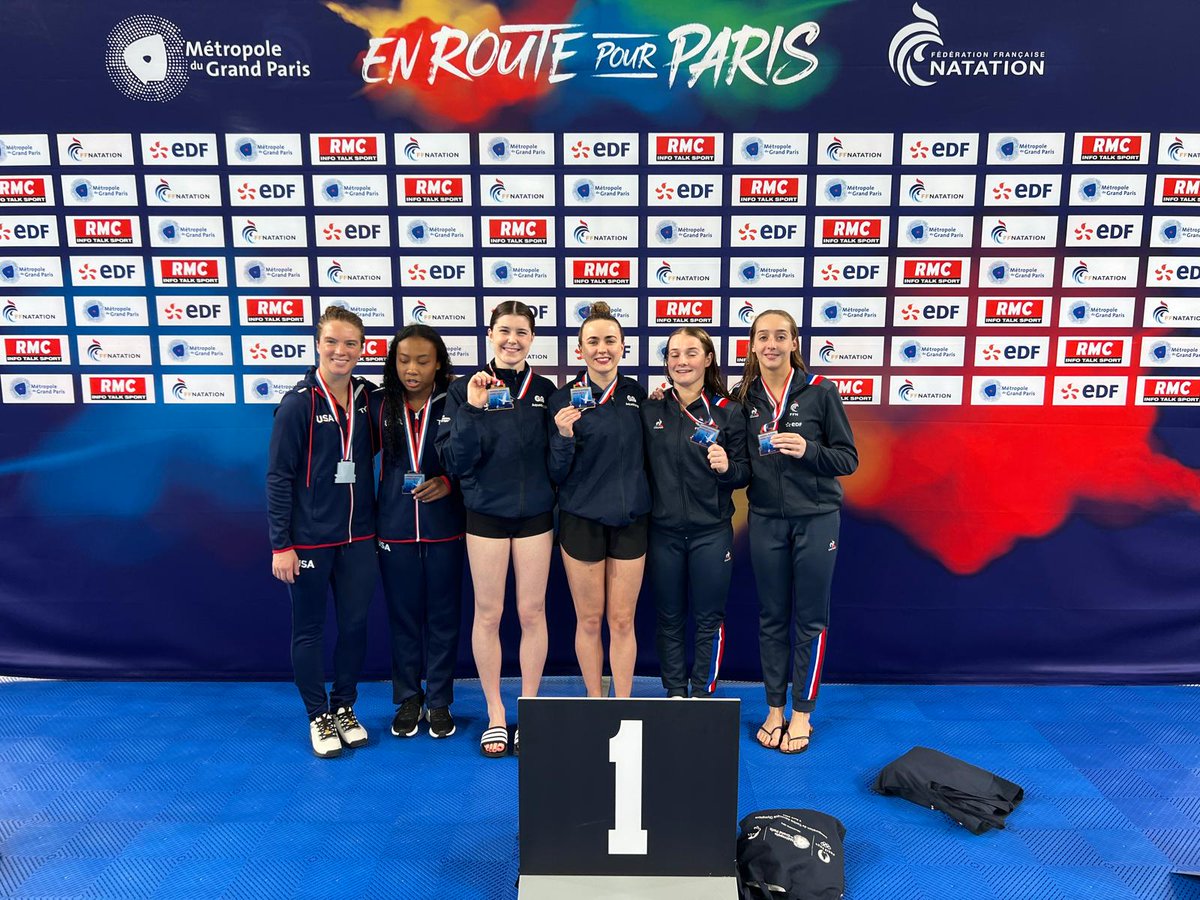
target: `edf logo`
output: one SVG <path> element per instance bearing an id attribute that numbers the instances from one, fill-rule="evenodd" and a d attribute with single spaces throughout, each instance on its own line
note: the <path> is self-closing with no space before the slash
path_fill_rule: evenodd
<path id="1" fill-rule="evenodd" d="M 758 227 L 757 231 L 760 237 L 765 240 L 791 240 L 795 238 L 797 231 L 797 226 L 793 224 L 778 224 L 764 223 Z"/>
<path id="2" fill-rule="evenodd" d="M 1034 182 L 1014 182 L 1010 183 L 1002 181 L 992 188 L 993 198 L 997 200 L 1028 199 L 1048 198 L 1054 193 L 1055 182 L 1044 182 L 1040 183 Z"/>
<path id="3" fill-rule="evenodd" d="M 910 158 L 915 159 L 926 159 L 931 157 L 941 159 L 954 159 L 965 158 L 969 152 L 971 146 L 970 142 L 946 142 L 940 141 L 929 144 L 918 139 L 910 148 Z"/>
<path id="4" fill-rule="evenodd" d="M 465 264 L 431 264 L 428 270 L 428 277 L 435 280 L 455 280 L 464 279 L 466 272 L 466 268 Z"/>
<path id="5" fill-rule="evenodd" d="M 0 240 L 42 240 L 49 236 L 50 226 L 43 224 L 25 224 L 20 223 L 12 225 L 11 230 L 4 226 L 0 226 Z"/>
<path id="6" fill-rule="evenodd" d="M 835 264 L 829 264 L 820 269 L 822 280 L 827 281 L 851 280 L 862 281 L 868 281 L 877 280 L 880 275 L 880 266 L 876 264 L 854 264 L 848 263 L 839 267 Z"/>
<path id="7" fill-rule="evenodd" d="M 152 160 L 173 159 L 180 159 L 201 161 L 207 158 L 211 147 L 206 142 L 182 141 L 164 142 L 158 139 L 148 149 L 148 154 Z"/>
<path id="8" fill-rule="evenodd" d="M 377 224 L 348 223 L 342 229 L 344 236 L 347 240 L 372 241 L 379 239 L 381 234 L 381 226 Z"/>
<path id="9" fill-rule="evenodd" d="M 293 184 L 284 184 L 263 182 L 259 188 L 259 196 L 263 199 L 291 199 L 295 194 L 296 186 Z"/>
<path id="10" fill-rule="evenodd" d="M 632 143 L 628 141 L 606 141 L 598 140 L 590 143 L 580 140 L 571 146 L 570 153 L 574 159 L 623 159 L 629 157 L 632 152 Z"/>

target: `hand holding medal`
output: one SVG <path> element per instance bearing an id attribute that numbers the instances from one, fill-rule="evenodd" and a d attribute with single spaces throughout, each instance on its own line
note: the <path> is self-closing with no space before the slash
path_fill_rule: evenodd
<path id="1" fill-rule="evenodd" d="M 554 420 L 560 434 L 566 438 L 574 438 L 574 423 L 582 417 L 582 411 L 578 408 L 574 406 L 565 406 L 555 416 Z"/>
<path id="2" fill-rule="evenodd" d="M 489 390 L 495 385 L 495 380 L 491 373 L 484 371 L 480 371 L 472 375 L 467 385 L 467 403 L 479 409 L 484 409 L 488 408 Z"/>

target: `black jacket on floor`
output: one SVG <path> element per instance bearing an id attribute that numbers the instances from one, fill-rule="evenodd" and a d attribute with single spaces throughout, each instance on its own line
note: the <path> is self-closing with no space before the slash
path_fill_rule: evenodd
<path id="1" fill-rule="evenodd" d="M 1021 787 L 992 773 L 939 751 L 917 746 L 883 768 L 872 788 L 880 794 L 900 796 L 914 803 L 944 812 L 974 834 L 981 834 L 993 828 L 1004 828 L 1006 818 L 1023 799 L 1024 793 Z"/>

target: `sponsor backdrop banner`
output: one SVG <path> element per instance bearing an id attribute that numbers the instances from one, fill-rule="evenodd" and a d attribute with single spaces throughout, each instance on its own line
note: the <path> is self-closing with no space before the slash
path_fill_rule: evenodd
<path id="1" fill-rule="evenodd" d="M 624 370 L 655 386 L 670 329 L 689 322 L 711 329 L 731 383 L 746 358 L 748 322 L 768 307 L 793 313 L 810 366 L 835 380 L 848 406 L 863 463 L 847 489 L 827 672 L 832 679 L 1195 680 L 1200 671 L 1200 476 L 1200 128 L 1178 103 L 1198 87 L 1190 61 L 1198 16 L 1167 0 L 1092 2 L 1084 12 L 1027 0 L 976 9 L 943 0 L 823 0 L 819 3 L 524 2 L 48 3 L 15 2 L 0 40 L 5 101 L 0 148 L 0 670 L 15 674 L 138 677 L 287 677 L 289 612 L 285 590 L 269 576 L 263 473 L 273 406 L 313 358 L 312 325 L 331 302 L 354 309 L 367 325 L 363 374 L 378 378 L 391 334 L 414 320 L 440 328 L 461 374 L 487 359 L 482 326 L 497 301 L 520 297 L 538 312 L 535 365 L 560 383 L 576 368 L 575 331 L 594 299 L 612 303 L 631 338 Z M 745 543 L 743 498 L 723 672 L 757 678 L 757 606 Z M 556 562 L 549 601 L 552 671 L 574 670 L 570 597 Z M 640 604 L 641 671 L 653 673 L 653 598 Z M 382 604 L 376 604 L 370 671 L 387 672 Z"/>

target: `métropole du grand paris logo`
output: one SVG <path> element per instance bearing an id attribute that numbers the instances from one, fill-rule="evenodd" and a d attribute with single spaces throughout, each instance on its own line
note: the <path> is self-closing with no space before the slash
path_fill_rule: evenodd
<path id="1" fill-rule="evenodd" d="M 1046 63 L 1045 51 L 1038 49 L 946 49 L 938 17 L 915 1 L 911 8 L 916 21 L 903 26 L 893 36 L 888 49 L 888 58 L 891 69 L 906 85 L 916 87 L 932 87 L 941 77 L 1017 77 L 1044 76 Z"/>
<path id="2" fill-rule="evenodd" d="M 108 34 L 104 65 L 115 86 L 130 99 L 148 102 L 167 102 L 178 96 L 187 87 L 192 71 L 206 78 L 308 78 L 311 74 L 311 65 L 301 60 L 289 58 L 282 44 L 269 39 L 256 38 L 251 42 L 185 39 L 178 25 L 157 15 L 139 14 L 120 20 Z"/>
<path id="3" fill-rule="evenodd" d="M 166 102 L 178 96 L 188 84 L 189 72 L 181 30 L 172 22 L 156 15 L 136 15 L 120 21 L 109 33 L 105 58 L 106 69 L 115 86 L 130 99 L 152 102 Z"/>

